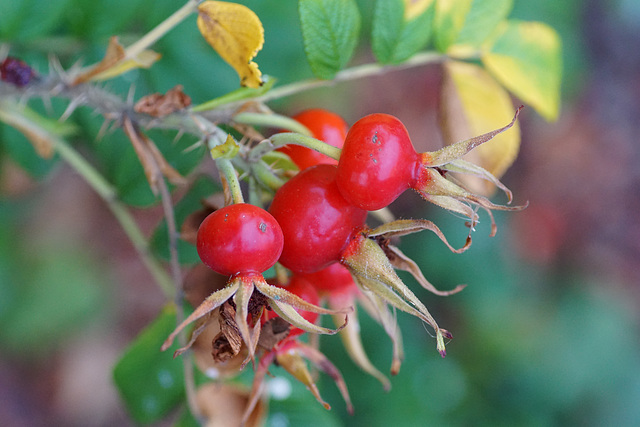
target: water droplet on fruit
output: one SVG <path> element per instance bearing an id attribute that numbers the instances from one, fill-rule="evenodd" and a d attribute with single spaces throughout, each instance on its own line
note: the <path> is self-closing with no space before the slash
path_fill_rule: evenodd
<path id="1" fill-rule="evenodd" d="M 262 222 L 259 225 L 259 227 L 260 231 L 264 233 L 265 232 L 267 231 L 267 227 L 266 223 Z"/>

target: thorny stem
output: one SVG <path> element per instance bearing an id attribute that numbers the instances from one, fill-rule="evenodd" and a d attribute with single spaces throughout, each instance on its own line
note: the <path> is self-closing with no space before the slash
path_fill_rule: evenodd
<path id="1" fill-rule="evenodd" d="M 308 128 L 297 121 L 289 117 L 277 114 L 252 113 L 244 112 L 235 115 L 233 119 L 234 122 L 256 126 L 266 126 L 274 128 L 279 128 L 289 130 L 307 136 L 311 136 L 311 133 Z"/>
<path id="2" fill-rule="evenodd" d="M 382 74 L 391 71 L 404 69 L 442 61 L 446 56 L 435 52 L 423 52 L 415 55 L 407 61 L 401 64 L 395 65 L 369 64 L 365 64 L 345 69 L 337 73 L 335 77 L 331 80 L 309 79 L 274 88 L 265 94 L 252 99 L 253 102 L 263 103 L 301 93 L 313 89 L 323 87 L 332 86 L 338 83 Z"/>
<path id="3" fill-rule="evenodd" d="M 176 294 L 172 283 L 166 272 L 159 262 L 150 254 L 147 240 L 128 210 L 118 199 L 116 191 L 106 179 L 76 151 L 62 139 L 44 129 L 17 112 L 17 108 L 6 108 L 10 106 L 5 103 L 0 103 L 0 120 L 19 129 L 26 129 L 51 142 L 54 148 L 59 154 L 94 190 L 105 202 L 118 221 L 145 265 L 166 296 L 171 298 Z"/>

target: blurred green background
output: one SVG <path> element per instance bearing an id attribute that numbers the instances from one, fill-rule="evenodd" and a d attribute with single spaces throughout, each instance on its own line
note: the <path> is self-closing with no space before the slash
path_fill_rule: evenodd
<path id="1" fill-rule="evenodd" d="M 344 374 L 355 406 L 355 415 L 349 416 L 334 385 L 323 377 L 320 390 L 334 410 L 326 412 L 296 383 L 289 398 L 271 400 L 269 426 L 588 425 L 640 426 L 640 345 L 638 323 L 640 271 L 640 149 L 638 145 L 640 106 L 640 3 L 628 0 L 515 1 L 512 18 L 546 21 L 560 33 L 564 45 L 563 108 L 558 122 L 548 124 L 528 108 L 522 116 L 523 143 L 520 157 L 504 178 L 519 203 L 529 199 L 530 207 L 523 212 L 497 216 L 499 235 L 488 239 L 488 224 L 480 224 L 470 251 L 455 256 L 428 233 L 404 238 L 400 247 L 420 265 L 426 277 L 441 290 L 468 283 L 464 292 L 444 299 L 421 292 L 409 276 L 407 281 L 443 326 L 453 332 L 446 359 L 440 359 L 428 330 L 415 319 L 399 314 L 407 356 L 389 394 L 350 362 L 336 338 L 322 337 L 322 348 Z M 43 161 L 16 131 L 0 126 L 0 425 L 130 425 L 130 421 L 111 381 L 111 368 L 125 347 L 159 312 L 165 300 L 102 201 L 71 171 L 57 159 Z M 182 5 L 176 0 L 52 0 L 48 2 L 0 0 L 0 43 L 8 43 L 12 53 L 46 74 L 49 54 L 55 54 L 66 67 L 78 60 L 85 64 L 100 60 L 109 36 L 117 34 L 126 46 Z M 437 103 L 440 72 L 437 66 L 427 66 L 313 91 L 269 104 L 274 110 L 288 115 L 309 107 L 325 107 L 342 114 L 349 123 L 370 112 L 390 112 L 403 120 L 419 150 L 434 149 L 440 144 L 437 127 Z M 201 39 L 192 17 L 153 46 L 164 58 L 148 71 L 134 71 L 106 86 L 123 97 L 134 83 L 137 97 L 153 92 L 164 92 L 179 83 L 197 104 L 237 88 L 238 77 Z M 137 208 L 133 212 L 145 232 L 151 233 L 162 216 L 154 201 L 130 147 L 119 130 L 98 143 L 94 139 L 101 122 L 88 111 L 78 111 L 71 119 L 81 127 L 75 141 L 80 150 L 95 150 L 102 157 L 91 160 Z M 256 59 L 262 71 L 286 83 L 312 76 L 304 57 L 295 2 L 241 1 L 256 12 L 265 26 L 265 46 Z M 463 241 L 461 220 L 425 205 L 416 194 L 406 194 L 392 206 L 397 216 L 433 218 L 453 241 Z M 379 326 L 362 315 L 362 334 L 373 363 L 385 373 L 390 363 L 391 345 Z M 354 64 L 373 60 L 368 46 L 369 0 L 359 0 L 363 16 L 362 40 Z M 192 140 L 173 145 L 171 134 L 153 136 L 165 152 L 180 153 Z M 181 170 L 192 170 L 202 153 L 196 152 L 178 162 Z M 54 101 L 53 110 L 60 113 L 65 106 Z M 46 112 L 39 100 L 29 106 Z"/>

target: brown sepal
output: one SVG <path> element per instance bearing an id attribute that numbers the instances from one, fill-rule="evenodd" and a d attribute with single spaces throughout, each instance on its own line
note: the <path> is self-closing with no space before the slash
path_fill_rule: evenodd
<path id="1" fill-rule="evenodd" d="M 183 85 L 177 85 L 164 94 L 160 93 L 156 93 L 145 96 L 138 101 L 134 106 L 134 111 L 141 113 L 147 114 L 154 117 L 163 117 L 175 112 L 183 109 L 191 105 L 191 98 L 183 92 Z"/>

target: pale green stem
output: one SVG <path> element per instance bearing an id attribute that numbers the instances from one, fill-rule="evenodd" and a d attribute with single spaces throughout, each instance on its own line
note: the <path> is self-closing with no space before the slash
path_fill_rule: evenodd
<path id="1" fill-rule="evenodd" d="M 233 121 L 239 123 L 255 126 L 263 126 L 288 130 L 308 136 L 312 135 L 308 128 L 297 121 L 289 117 L 277 114 L 267 113 L 253 113 L 245 112 L 233 116 Z"/>
<path id="2" fill-rule="evenodd" d="M 332 86 L 338 83 L 382 74 L 391 71 L 404 69 L 442 61 L 447 56 L 434 52 L 424 52 L 415 55 L 405 62 L 397 65 L 366 64 L 345 69 L 337 73 L 335 77 L 331 80 L 309 79 L 278 87 L 270 91 L 263 95 L 253 98 L 253 101 L 264 103 L 293 95 L 313 89 L 323 87 Z"/>
<path id="3" fill-rule="evenodd" d="M 265 184 L 268 187 L 273 190 L 277 190 L 284 185 L 285 181 L 273 173 L 273 171 L 268 167 L 264 161 L 260 161 L 253 164 L 252 171 L 261 183 Z"/>
<path id="4" fill-rule="evenodd" d="M 230 159 L 222 158 L 216 158 L 215 161 L 219 171 L 222 176 L 227 182 L 231 194 L 232 202 L 235 203 L 244 203 L 244 200 L 237 174 Z"/>
<path id="5" fill-rule="evenodd" d="M 326 155 L 338 161 L 341 153 L 341 149 L 332 146 L 320 140 L 299 134 L 293 133 L 280 133 L 272 136 L 270 140 L 273 146 L 273 149 L 281 147 L 288 144 L 292 144 L 304 146 Z M 259 148 L 260 146 L 255 147 Z"/>
<path id="6" fill-rule="evenodd" d="M 187 17 L 196 11 L 201 0 L 189 0 L 189 1 L 157 26 L 133 44 L 126 49 L 126 54 L 128 58 L 133 58 L 152 45 L 159 39 L 183 21 Z"/>

